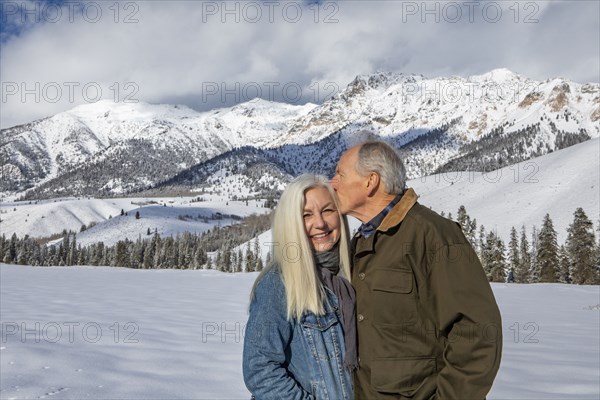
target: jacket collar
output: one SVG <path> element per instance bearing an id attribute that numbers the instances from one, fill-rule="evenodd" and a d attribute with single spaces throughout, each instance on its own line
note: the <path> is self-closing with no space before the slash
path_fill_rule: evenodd
<path id="1" fill-rule="evenodd" d="M 416 204 L 418 196 L 412 188 L 408 188 L 398 203 L 390 211 L 381 223 L 377 229 L 377 231 L 384 232 L 400 224 L 412 207 Z M 369 238 L 361 240 L 361 235 L 357 232 L 352 241 L 355 256 L 363 252 L 371 252 L 374 250 L 376 234 L 371 235 Z"/>
<path id="2" fill-rule="evenodd" d="M 388 214 L 384 219 L 377 229 L 379 231 L 384 232 L 388 230 L 393 227 L 397 226 L 406 216 L 409 210 L 416 204 L 418 197 L 415 191 L 411 188 L 408 188 L 400 200 L 392 210 Z"/>

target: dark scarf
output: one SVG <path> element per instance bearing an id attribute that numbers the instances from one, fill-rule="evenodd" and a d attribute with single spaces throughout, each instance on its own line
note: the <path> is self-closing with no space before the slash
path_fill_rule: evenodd
<path id="1" fill-rule="evenodd" d="M 358 368 L 357 349 L 357 332 L 356 323 L 355 292 L 349 281 L 339 276 L 340 267 L 339 262 L 339 251 L 337 243 L 331 250 L 323 252 L 314 252 L 314 257 L 323 285 L 333 291 L 338 300 L 340 312 L 340 317 L 342 324 L 344 333 L 345 349 L 344 366 L 351 372 Z"/>

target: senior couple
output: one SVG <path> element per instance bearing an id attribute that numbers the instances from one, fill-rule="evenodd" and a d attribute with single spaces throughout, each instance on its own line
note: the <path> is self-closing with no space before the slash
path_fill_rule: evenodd
<path id="1" fill-rule="evenodd" d="M 483 399 L 490 389 L 500 364 L 502 342 L 500 313 L 479 260 L 458 225 L 419 204 L 414 190 L 405 187 L 405 171 L 402 161 L 393 148 L 383 142 L 371 141 L 350 148 L 339 160 L 334 177 L 329 184 L 324 177 L 305 175 L 290 183 L 281 196 L 273 221 L 274 261 L 258 277 L 252 291 L 244 345 L 243 372 L 246 385 L 255 399 Z M 354 237 L 350 238 L 344 215 L 356 217 L 363 223 Z"/>

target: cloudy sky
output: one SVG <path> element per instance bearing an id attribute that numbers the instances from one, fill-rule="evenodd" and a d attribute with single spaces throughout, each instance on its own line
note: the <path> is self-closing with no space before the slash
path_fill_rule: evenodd
<path id="1" fill-rule="evenodd" d="M 371 1 L 227 1 L 56 1 L 1 0 L 0 25 L 0 76 L 2 84 L 1 128 L 27 122 L 103 98 L 120 102 L 139 101 L 154 103 L 184 104 L 201 111 L 230 105 L 256 97 L 299 104 L 307 102 L 317 103 L 345 87 L 356 75 L 385 71 L 423 74 L 427 77 L 454 75 L 468 76 L 503 67 L 538 81 L 560 76 L 580 83 L 600 81 L 600 1 Z"/>

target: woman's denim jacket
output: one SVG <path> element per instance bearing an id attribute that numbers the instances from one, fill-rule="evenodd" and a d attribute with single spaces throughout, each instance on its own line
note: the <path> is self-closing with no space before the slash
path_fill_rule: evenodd
<path id="1" fill-rule="evenodd" d="M 250 307 L 250 316 L 246 326 L 243 359 L 243 373 L 246 386 L 257 400 L 270 399 L 329 399 L 334 400 L 353 399 L 352 382 L 351 374 L 343 367 L 344 345 L 342 326 L 337 314 L 338 302 L 333 292 L 326 288 L 327 298 L 324 315 L 318 316 L 310 312 L 304 313 L 299 323 L 296 318 L 287 321 L 286 298 L 285 288 L 278 268 L 275 266 L 267 272 L 257 286 Z"/>

